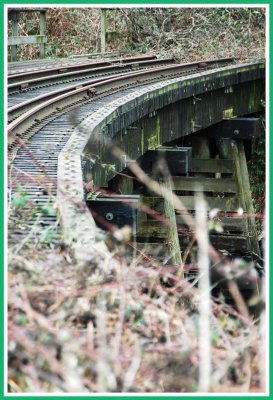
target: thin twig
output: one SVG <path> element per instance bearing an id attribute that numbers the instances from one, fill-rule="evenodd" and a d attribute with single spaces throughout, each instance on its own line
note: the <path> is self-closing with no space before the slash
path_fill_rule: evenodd
<path id="1" fill-rule="evenodd" d="M 132 386 L 135 379 L 136 374 L 139 368 L 141 361 L 141 349 L 140 345 L 138 341 L 136 341 L 135 348 L 134 356 L 130 366 L 124 377 L 123 389 L 122 390 L 123 392 L 127 392 Z"/>
<path id="2" fill-rule="evenodd" d="M 196 213 L 196 236 L 199 249 L 198 254 L 199 280 L 199 289 L 200 293 L 199 308 L 199 371 L 198 392 L 208 392 L 211 387 L 211 340 L 210 319 L 211 313 L 210 300 L 210 288 L 209 265 L 209 254 L 208 256 L 209 245 L 207 227 L 207 219 L 206 204 L 202 195 L 196 196 L 196 209 L 200 210 L 200 212 Z"/>

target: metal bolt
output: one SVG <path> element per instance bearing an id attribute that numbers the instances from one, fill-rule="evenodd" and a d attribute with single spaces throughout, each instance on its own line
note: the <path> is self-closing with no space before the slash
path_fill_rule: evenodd
<path id="1" fill-rule="evenodd" d="M 239 135 L 240 131 L 236 129 L 235 131 L 234 129 L 234 135 L 237 135 L 235 136 Z"/>
<path id="2" fill-rule="evenodd" d="M 110 221 L 113 220 L 114 216 L 113 214 L 109 212 L 109 213 L 106 214 L 106 220 Z"/>

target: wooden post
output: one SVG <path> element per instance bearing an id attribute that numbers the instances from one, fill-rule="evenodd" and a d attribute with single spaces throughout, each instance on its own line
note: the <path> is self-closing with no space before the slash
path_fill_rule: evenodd
<path id="1" fill-rule="evenodd" d="M 18 28 L 19 12 L 15 12 L 17 11 L 11 13 L 12 31 L 12 36 L 18 36 Z M 11 60 L 12 62 L 17 61 L 17 45 L 12 45 L 11 48 Z"/>
<path id="2" fill-rule="evenodd" d="M 248 171 L 245 154 L 243 142 L 239 140 L 237 141 L 231 141 L 231 150 L 234 158 L 236 174 L 238 182 L 240 198 L 243 206 L 244 210 L 247 214 L 252 215 L 252 217 L 248 216 L 246 219 L 246 224 L 250 237 L 251 249 L 255 254 L 260 255 L 260 251 L 257 238 L 257 233 L 255 221 L 255 218 L 253 217 L 254 211 L 251 194 Z"/>
<path id="3" fill-rule="evenodd" d="M 167 179 L 164 183 L 164 187 L 166 187 L 169 191 L 169 195 L 164 197 L 163 215 L 170 223 L 167 230 L 167 234 L 166 241 L 168 245 L 171 257 L 172 264 L 181 266 L 182 264 L 181 252 L 179 240 L 176 223 L 176 218 L 173 199 L 171 179 Z M 183 274 L 181 277 L 183 278 Z"/>
<path id="4" fill-rule="evenodd" d="M 41 11 L 40 14 L 40 35 L 46 35 L 46 11 Z M 40 58 L 45 58 L 45 43 L 41 43 L 40 46 Z"/>
<path id="5" fill-rule="evenodd" d="M 217 140 L 218 150 L 220 159 L 234 159 L 235 164 L 234 171 L 233 175 L 237 182 L 238 187 L 239 191 L 237 194 L 239 200 L 239 204 L 243 209 L 246 213 L 246 209 L 244 201 L 242 195 L 241 179 L 240 176 L 239 165 L 236 165 L 235 156 L 233 150 L 233 144 L 236 143 L 229 138 L 222 138 Z M 246 234 L 249 232 L 249 228 L 247 220 L 247 218 L 243 218 L 242 222 L 243 228 L 244 233 Z M 222 173 L 218 175 L 221 177 Z"/>
<path id="6" fill-rule="evenodd" d="M 192 145 L 192 154 L 193 158 L 209 159 L 210 157 L 210 152 L 209 139 L 200 135 L 200 137 L 198 137 L 198 139 L 193 140 Z"/>
<path id="7" fill-rule="evenodd" d="M 219 158 L 222 159 L 227 159 L 231 158 L 231 139 L 229 138 L 223 138 L 219 139 L 215 142 L 218 144 Z"/>
<path id="8" fill-rule="evenodd" d="M 106 49 L 106 12 L 107 10 L 103 8 L 101 10 L 101 53 L 105 53 Z"/>
<path id="9" fill-rule="evenodd" d="M 12 28 L 12 35 L 8 39 L 8 46 L 11 46 L 11 61 L 17 61 L 17 45 L 35 44 L 39 44 L 40 48 L 40 58 L 45 58 L 45 45 L 47 41 L 46 34 L 46 9 L 34 8 L 15 8 L 9 10 L 9 19 L 11 20 Z M 40 29 L 39 35 L 18 36 L 18 24 L 21 12 L 27 13 L 32 12 L 39 12 L 40 18 L 39 31 Z"/>

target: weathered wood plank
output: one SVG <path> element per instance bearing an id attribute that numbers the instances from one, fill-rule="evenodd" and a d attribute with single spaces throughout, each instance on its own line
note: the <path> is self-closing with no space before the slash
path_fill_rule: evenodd
<path id="1" fill-rule="evenodd" d="M 241 232 L 245 230 L 244 218 L 240 217 L 224 217 L 220 216 L 222 217 L 217 217 L 210 221 L 221 225 L 224 231 L 229 232 Z M 182 215 L 178 215 L 177 214 L 176 219 L 177 224 L 186 228 Z"/>
<path id="2" fill-rule="evenodd" d="M 210 192 L 233 193 L 237 193 L 237 184 L 234 179 L 221 179 L 211 178 L 189 177 L 179 177 L 175 176 L 173 179 L 173 189 L 177 191 L 203 191 Z"/>
<path id="3" fill-rule="evenodd" d="M 221 250 L 225 250 L 231 253 L 235 251 L 242 253 L 246 252 L 249 248 L 249 238 L 247 237 L 242 236 L 226 235 L 228 236 L 220 235 L 210 235 L 210 239 L 211 243 L 216 249 Z"/>
<path id="4" fill-rule="evenodd" d="M 224 212 L 236 212 L 240 206 L 240 202 L 238 198 L 234 196 L 230 197 L 213 197 L 205 196 L 205 200 L 206 200 L 210 209 L 216 208 Z M 151 209 L 161 214 L 162 214 L 163 210 L 163 199 L 159 197 L 142 197 L 141 200 L 142 204 L 147 205 Z M 185 207 L 190 211 L 195 210 L 194 200 L 194 196 L 179 196 L 179 198 Z"/>
<path id="5" fill-rule="evenodd" d="M 138 235 L 147 235 L 162 239 L 166 238 L 168 226 L 166 223 L 159 221 L 152 220 L 142 221 L 139 231 L 138 230 Z M 244 231 L 245 226 L 243 217 L 220 217 L 215 219 L 215 223 L 216 222 L 222 225 L 224 231 L 229 232 L 240 232 Z M 182 216 L 176 214 L 176 222 L 181 228 L 186 230 L 188 229 L 184 221 Z"/>
<path id="6" fill-rule="evenodd" d="M 137 233 L 136 238 L 136 242 L 139 243 L 155 243 L 160 244 L 167 245 L 166 240 L 166 234 L 163 238 L 147 235 L 148 234 L 138 235 Z"/>
<path id="7" fill-rule="evenodd" d="M 238 198 L 239 197 L 234 196 L 230 197 L 214 197 L 206 196 L 204 197 L 207 203 L 210 210 L 215 208 L 220 210 L 224 212 L 236 212 L 240 206 L 240 202 Z M 195 210 L 194 200 L 194 196 L 179 196 L 179 198 L 185 207 L 190 211 Z"/>
<path id="8" fill-rule="evenodd" d="M 138 242 L 136 247 L 142 250 L 143 249 L 148 249 L 151 251 L 153 251 L 162 254 L 167 252 L 167 248 L 164 243 L 159 243 L 153 242 L 149 243 L 145 242 Z"/>
<path id="9" fill-rule="evenodd" d="M 249 249 L 249 241 L 251 238 L 243 236 L 235 235 L 217 235 L 209 234 L 211 244 L 218 250 L 223 250 L 227 251 L 231 253 L 237 253 L 239 254 L 247 252 Z M 137 245 L 140 249 L 147 247 L 148 249 L 156 251 L 156 250 L 162 254 L 163 252 L 167 253 L 166 245 L 167 245 L 165 241 L 155 243 L 155 241 L 151 241 L 150 243 L 145 243 L 143 239 L 143 243 L 138 242 Z M 189 237 L 179 233 L 179 239 L 181 251 L 184 251 L 188 244 L 190 239 Z"/>
<path id="10" fill-rule="evenodd" d="M 247 252 L 249 249 L 249 239 L 248 237 L 233 235 L 215 235 L 211 234 L 209 235 L 211 244 L 218 250 L 223 250 L 227 251 L 231 253 L 236 253 L 241 254 Z M 182 252 L 186 247 L 187 245 L 187 240 L 186 242 L 184 235 L 179 235 L 180 243 Z"/>
<path id="11" fill-rule="evenodd" d="M 234 164 L 233 160 L 221 159 L 198 159 L 194 158 L 196 159 L 192 159 L 192 166 L 190 172 L 201 173 L 217 173 L 215 172 L 224 173 L 233 173 L 234 169 Z"/>
<path id="12" fill-rule="evenodd" d="M 165 239 L 167 238 L 167 234 L 168 226 L 162 222 L 158 221 L 153 221 L 149 220 L 151 221 L 143 221 L 140 226 L 140 228 L 137 233 L 137 235 L 142 236 L 152 236 L 155 238 L 160 238 Z"/>
<path id="13" fill-rule="evenodd" d="M 44 35 L 34 35 L 30 36 L 17 36 L 9 37 L 8 40 L 8 45 L 12 46 L 15 45 L 37 44 L 43 44 L 47 42 L 47 37 Z"/>

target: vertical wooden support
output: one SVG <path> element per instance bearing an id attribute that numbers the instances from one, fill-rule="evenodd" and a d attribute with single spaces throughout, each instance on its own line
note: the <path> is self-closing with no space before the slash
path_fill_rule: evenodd
<path id="1" fill-rule="evenodd" d="M 101 9 L 101 53 L 105 53 L 106 49 L 106 11 L 108 10 L 104 9 Z"/>
<path id="2" fill-rule="evenodd" d="M 164 197 L 163 215 L 170 223 L 167 230 L 167 234 L 166 241 L 168 245 L 171 257 L 172 263 L 179 266 L 182 264 L 180 244 L 176 224 L 176 220 L 175 211 L 173 203 L 172 185 L 170 179 L 164 181 L 164 185 L 169 191 L 169 195 Z"/>
<path id="3" fill-rule="evenodd" d="M 41 11 L 40 14 L 40 35 L 46 35 L 46 11 Z M 46 44 L 45 43 L 41 43 L 40 46 L 40 58 L 45 58 L 45 48 Z"/>
<path id="4" fill-rule="evenodd" d="M 231 139 L 229 138 L 222 138 L 217 140 L 219 154 L 219 158 L 222 159 L 229 159 L 231 156 Z"/>
<path id="5" fill-rule="evenodd" d="M 233 141 L 229 138 L 222 138 L 217 140 L 218 150 L 220 159 L 234 159 L 234 162 L 235 160 L 235 156 L 233 151 L 233 147 L 235 142 Z M 241 193 L 242 193 L 241 180 L 243 180 L 239 178 L 240 173 L 241 172 L 237 169 L 240 168 L 238 164 L 236 167 L 236 162 L 235 162 L 235 166 L 234 177 L 237 181 L 239 192 L 238 194 L 240 207 L 242 207 L 245 213 L 246 212 L 246 208 Z M 249 228 L 247 220 L 247 218 L 245 218 L 242 223 L 245 234 L 249 232 Z"/>
<path id="6" fill-rule="evenodd" d="M 235 164 L 235 169 L 238 182 L 240 199 L 244 210 L 249 215 L 246 220 L 246 225 L 248 230 L 251 249 L 255 254 L 260 255 L 260 251 L 258 242 L 257 237 L 257 233 L 255 221 L 255 218 L 253 217 L 254 211 L 251 194 L 248 171 L 245 154 L 243 142 L 239 140 L 237 141 L 231 141 L 231 149 Z"/>
<path id="7" fill-rule="evenodd" d="M 220 160 L 221 159 L 230 159 L 232 158 L 231 149 L 231 139 L 229 138 L 221 138 L 216 141 L 219 155 Z M 222 174 L 218 172 L 215 175 L 216 178 L 221 178 L 222 176 Z"/>
<path id="8" fill-rule="evenodd" d="M 199 138 L 198 136 L 198 139 L 193 140 L 192 145 L 192 155 L 194 158 L 209 159 L 210 157 L 210 152 L 209 139 L 205 137 L 201 137 L 201 134 Z"/>
<path id="9" fill-rule="evenodd" d="M 18 29 L 19 13 L 17 12 L 12 12 L 11 14 L 12 32 L 12 36 L 18 36 Z M 17 45 L 12 45 L 11 48 L 11 61 L 13 62 L 17 61 Z"/>

